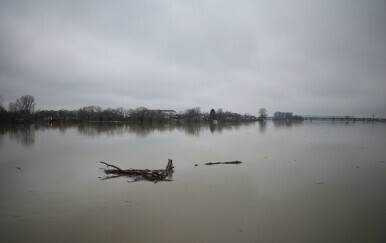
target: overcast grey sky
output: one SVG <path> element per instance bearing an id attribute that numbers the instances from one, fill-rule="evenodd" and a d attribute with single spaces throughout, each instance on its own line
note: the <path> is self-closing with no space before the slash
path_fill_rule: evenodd
<path id="1" fill-rule="evenodd" d="M 138 1 L 35 1 L 0 0 L 0 94 L 4 99 L 5 105 L 23 95 L 30 94 L 35 97 L 38 109 L 76 109 L 88 105 L 98 105 L 104 108 L 122 106 L 126 108 L 135 108 L 142 106 L 153 109 L 173 109 L 179 111 L 199 106 L 204 111 L 220 108 L 240 113 L 257 114 L 259 107 L 265 107 L 270 115 L 277 111 L 291 111 L 297 114 L 305 114 L 371 116 L 386 116 L 386 1 L 382 0 L 258 1 L 196 0 Z"/>

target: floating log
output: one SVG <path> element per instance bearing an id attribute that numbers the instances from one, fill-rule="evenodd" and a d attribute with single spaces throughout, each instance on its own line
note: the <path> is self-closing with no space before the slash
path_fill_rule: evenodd
<path id="1" fill-rule="evenodd" d="M 169 159 L 165 169 L 152 170 L 148 169 L 122 169 L 114 165 L 110 164 L 106 162 L 100 161 L 100 163 L 104 164 L 108 167 L 103 171 L 107 174 L 114 174 L 120 176 L 124 176 L 124 175 L 132 177 L 134 177 L 134 181 L 142 180 L 157 181 L 166 181 L 170 180 L 165 178 L 169 176 L 171 176 L 173 172 L 174 167 L 171 159 Z M 115 169 L 110 169 L 110 167 L 114 168 Z"/>
<path id="2" fill-rule="evenodd" d="M 243 162 L 239 161 L 235 160 L 237 161 L 225 162 L 213 162 L 205 163 L 205 165 L 211 165 L 226 164 L 239 164 Z"/>

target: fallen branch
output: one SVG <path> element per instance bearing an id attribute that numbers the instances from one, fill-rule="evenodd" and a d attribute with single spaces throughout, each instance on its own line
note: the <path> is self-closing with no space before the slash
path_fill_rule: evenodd
<path id="1" fill-rule="evenodd" d="M 146 169 L 126 169 L 124 170 L 114 165 L 110 164 L 106 162 L 100 161 L 100 163 L 104 164 L 108 167 L 103 171 L 107 174 L 114 174 L 120 176 L 124 176 L 124 175 L 132 177 L 134 177 L 133 181 L 146 180 L 151 181 L 155 181 L 170 180 L 165 178 L 167 177 L 171 177 L 173 170 L 174 167 L 171 159 L 169 159 L 165 169 L 152 170 Z M 109 167 L 115 168 L 113 169 L 109 169 Z"/>
<path id="2" fill-rule="evenodd" d="M 205 165 L 210 165 L 225 164 L 239 164 L 243 162 L 239 161 L 235 160 L 237 161 L 225 162 L 213 162 L 205 163 Z"/>
<path id="3" fill-rule="evenodd" d="M 111 167 L 115 168 L 119 171 L 124 171 L 122 169 L 118 167 L 107 163 L 102 161 L 99 162 L 102 163 L 106 165 L 108 166 L 106 167 Z"/>

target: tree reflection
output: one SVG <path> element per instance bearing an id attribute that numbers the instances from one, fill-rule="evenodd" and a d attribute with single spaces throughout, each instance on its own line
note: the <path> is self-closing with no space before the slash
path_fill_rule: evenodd
<path id="1" fill-rule="evenodd" d="M 134 135 L 140 137 L 146 137 L 156 132 L 170 132 L 176 130 L 184 132 L 188 135 L 195 136 L 199 136 L 203 132 L 208 130 L 212 133 L 222 133 L 222 131 L 227 130 L 237 129 L 241 126 L 249 125 L 254 123 L 233 123 L 229 124 L 223 123 L 219 124 L 205 123 L 197 123 L 194 122 L 190 123 L 144 123 L 140 124 L 126 123 L 91 123 L 79 124 L 77 127 L 79 133 L 86 136 L 113 135 L 121 135 L 125 133 Z"/>
<path id="2" fill-rule="evenodd" d="M 133 134 L 140 137 L 145 137 L 150 135 L 155 132 L 160 132 L 171 131 L 175 129 L 175 127 L 173 124 L 167 123 L 143 123 L 141 124 L 128 124 L 128 132 L 131 134 Z"/>
<path id="3" fill-rule="evenodd" d="M 267 123 L 266 121 L 260 121 L 258 122 L 259 124 L 259 132 L 263 134 L 264 132 L 265 134 Z"/>
<path id="4" fill-rule="evenodd" d="M 301 125 L 303 122 L 304 121 L 290 120 L 273 120 L 273 123 L 276 128 L 280 128 L 284 127 L 291 128 L 293 126 Z"/>
<path id="5" fill-rule="evenodd" d="M 19 143 L 26 146 L 30 146 L 35 144 L 35 142 L 36 132 L 41 131 L 43 132 L 48 130 L 57 129 L 62 133 L 65 133 L 69 126 L 68 124 L 64 125 L 59 125 L 61 126 L 55 125 L 42 123 L 42 124 L 35 123 L 31 124 L 27 123 L 25 124 L 2 124 L 0 127 L 0 135 L 2 138 L 7 135 L 8 135 L 11 140 L 14 140 Z"/>
<path id="6" fill-rule="evenodd" d="M 77 127 L 78 133 L 85 136 L 90 136 L 92 137 L 102 135 L 112 136 L 121 135 L 124 133 L 125 129 L 125 124 L 121 123 L 114 124 L 96 123 L 80 123 L 76 125 Z"/>
<path id="7" fill-rule="evenodd" d="M 184 131 L 186 134 L 194 136 L 199 136 L 203 129 L 204 129 L 204 125 L 199 123 L 187 123 L 182 126 L 179 127 L 179 129 Z"/>
<path id="8" fill-rule="evenodd" d="M 198 136 L 208 131 L 213 134 L 218 133 L 220 134 L 224 131 L 229 131 L 234 129 L 238 129 L 242 126 L 248 126 L 255 123 L 222 123 L 216 124 L 204 122 L 200 123 L 145 123 L 141 124 L 123 123 L 97 123 L 88 122 L 86 123 L 67 123 L 53 124 L 45 123 L 10 125 L 12 124 L 4 124 L 0 126 L 0 139 L 7 135 L 12 139 L 24 145 L 29 146 L 35 144 L 35 132 L 44 132 L 52 130 L 57 130 L 63 135 L 68 129 L 76 129 L 79 135 L 90 137 L 103 136 L 122 136 L 125 134 L 132 134 L 139 137 L 146 137 L 151 135 L 156 132 L 162 133 L 165 132 L 180 131 L 192 136 Z"/>
<path id="9" fill-rule="evenodd" d="M 19 124 L 21 125 L 16 125 L 12 126 L 10 130 L 8 130 L 9 134 L 9 137 L 14 140 L 15 140 L 20 143 L 27 146 L 33 145 L 35 142 L 35 128 L 33 125 L 29 125 Z"/>

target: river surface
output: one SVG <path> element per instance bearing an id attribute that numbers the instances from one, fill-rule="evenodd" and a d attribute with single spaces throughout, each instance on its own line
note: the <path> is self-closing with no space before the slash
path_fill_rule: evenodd
<path id="1" fill-rule="evenodd" d="M 274 123 L 270 121 L 266 123 L 255 123 L 235 125 L 160 125 L 144 126 L 123 124 L 109 125 L 105 124 L 5 126 L 0 126 L 0 242 L 93 242 L 222 242 L 324 242 L 386 242 L 386 124 L 366 122 L 332 122 Z M 144 181 L 129 183 L 130 179 L 125 177 L 107 179 L 99 161 L 105 161 L 123 168 L 141 168 L 158 169 L 166 166 L 168 158 L 173 159 L 175 171 L 170 182 L 160 182 L 156 183 Z M 236 165 L 205 165 L 203 163 L 238 160 L 244 163 Z"/>

